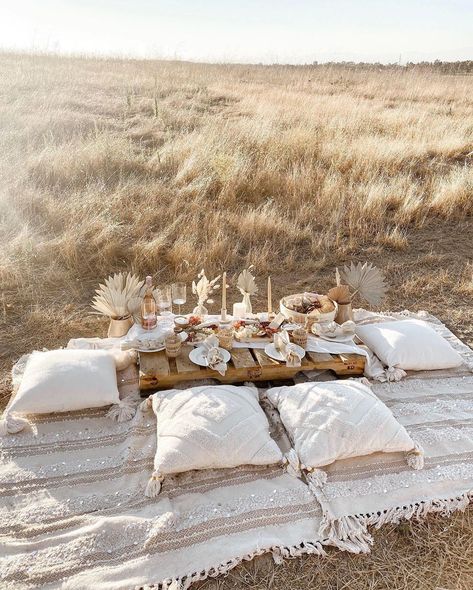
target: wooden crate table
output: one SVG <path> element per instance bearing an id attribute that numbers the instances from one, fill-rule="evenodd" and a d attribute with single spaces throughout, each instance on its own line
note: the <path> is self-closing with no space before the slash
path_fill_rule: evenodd
<path id="1" fill-rule="evenodd" d="M 226 373 L 223 377 L 217 371 L 194 364 L 188 357 L 191 347 L 184 344 L 178 357 L 174 359 L 168 359 L 164 351 L 149 353 L 140 353 L 139 383 L 141 391 L 171 388 L 181 382 L 208 379 L 215 379 L 220 382 L 228 384 L 249 381 L 260 381 L 292 379 L 298 372 L 312 370 L 332 370 L 336 376 L 358 376 L 363 375 L 365 360 L 364 355 L 348 354 L 339 355 L 331 354 L 307 352 L 302 361 L 301 367 L 288 367 L 283 363 L 278 363 L 266 355 L 262 349 L 240 348 L 232 349 L 231 356 Z"/>

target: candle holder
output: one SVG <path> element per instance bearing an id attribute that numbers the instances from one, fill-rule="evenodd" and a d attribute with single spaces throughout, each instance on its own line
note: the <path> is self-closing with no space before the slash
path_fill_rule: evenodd
<path id="1" fill-rule="evenodd" d="M 300 346 L 304 349 L 306 349 L 308 340 L 308 333 L 306 329 L 301 327 L 293 330 L 292 335 L 293 340 L 294 344 Z"/>
<path id="2" fill-rule="evenodd" d="M 165 338 L 165 346 L 166 354 L 168 358 L 176 358 L 180 353 L 182 344 L 182 340 L 177 334 L 173 332 L 169 332 Z"/>
<path id="3" fill-rule="evenodd" d="M 217 333 L 217 337 L 219 341 L 219 346 L 224 349 L 229 351 L 232 350 L 233 344 L 233 329 L 229 327 L 220 327 Z"/>
<path id="4" fill-rule="evenodd" d="M 226 308 L 221 310 L 221 315 L 219 321 L 219 326 L 222 328 L 227 328 L 231 326 L 233 319 L 231 316 L 228 316 Z"/>

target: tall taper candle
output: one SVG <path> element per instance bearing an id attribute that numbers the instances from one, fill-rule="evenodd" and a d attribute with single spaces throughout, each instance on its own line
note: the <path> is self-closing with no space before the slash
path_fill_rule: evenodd
<path id="1" fill-rule="evenodd" d="M 267 302 L 268 314 L 272 314 L 272 293 L 271 282 L 271 278 L 272 277 L 268 276 L 267 287 Z"/>
<path id="2" fill-rule="evenodd" d="M 223 272 L 222 283 L 222 309 L 225 309 L 226 311 L 226 272 Z"/>

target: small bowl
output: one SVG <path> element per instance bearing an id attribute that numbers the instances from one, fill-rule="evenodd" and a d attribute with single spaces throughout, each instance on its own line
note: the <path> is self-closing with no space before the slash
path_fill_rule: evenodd
<path id="1" fill-rule="evenodd" d="M 176 327 L 177 328 L 183 330 L 189 327 L 189 319 L 185 316 L 179 315 L 174 317 L 174 323 Z"/>

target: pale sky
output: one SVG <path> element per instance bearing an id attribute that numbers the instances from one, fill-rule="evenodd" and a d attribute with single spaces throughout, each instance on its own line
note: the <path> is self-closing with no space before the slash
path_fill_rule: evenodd
<path id="1" fill-rule="evenodd" d="M 473 59 L 473 0 L 232 0 L 0 0 L 0 48 L 9 49 L 146 57 L 174 58 L 199 61 L 306 63 L 343 60 L 392 62 L 403 61 Z"/>

